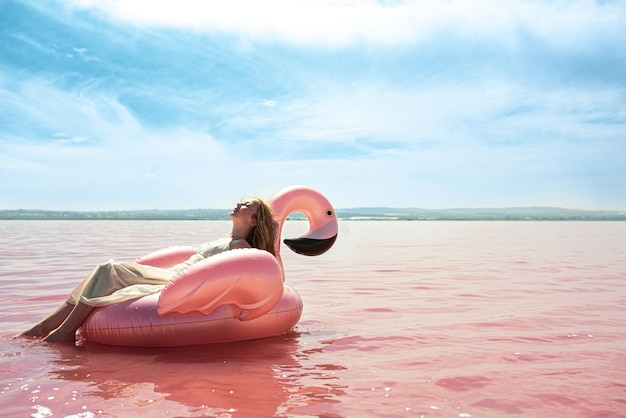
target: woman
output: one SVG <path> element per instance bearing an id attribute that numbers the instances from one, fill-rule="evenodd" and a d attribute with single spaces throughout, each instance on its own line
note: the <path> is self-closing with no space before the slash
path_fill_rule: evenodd
<path id="1" fill-rule="evenodd" d="M 215 254 L 228 250 L 253 247 L 268 251 L 274 255 L 274 247 L 276 228 L 272 208 L 261 199 L 256 197 L 241 200 L 230 214 L 232 225 L 231 234 L 226 238 L 201 245 L 195 254 L 184 262 L 169 269 L 165 269 L 137 264 L 132 262 L 118 263 L 111 261 L 97 266 L 87 278 L 73 290 L 67 301 L 51 314 L 36 325 L 20 334 L 24 336 L 45 337 L 44 341 L 53 342 L 74 341 L 76 331 L 87 318 L 94 308 L 137 298 L 159 292 L 175 275 L 180 270 Z"/>

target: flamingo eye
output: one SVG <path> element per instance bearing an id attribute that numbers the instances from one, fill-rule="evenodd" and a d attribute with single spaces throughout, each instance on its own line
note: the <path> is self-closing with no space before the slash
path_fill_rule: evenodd
<path id="1" fill-rule="evenodd" d="M 332 209 L 327 209 L 326 212 L 326 216 L 328 217 L 332 217 L 334 213 Z"/>

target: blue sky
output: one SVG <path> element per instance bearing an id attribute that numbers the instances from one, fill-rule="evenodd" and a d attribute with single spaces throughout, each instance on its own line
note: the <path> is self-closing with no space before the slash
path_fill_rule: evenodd
<path id="1" fill-rule="evenodd" d="M 437 208 L 464 207 L 555 206 L 584 209 L 626 210 L 626 4 L 621 1 L 418 0 L 414 1 L 235 1 L 42 0 L 22 1 L 0 0 L 0 209 L 59 209 L 72 210 L 228 208 L 244 194 L 267 196 L 284 186 L 303 183 L 323 191 L 336 207 L 377 206 Z"/>

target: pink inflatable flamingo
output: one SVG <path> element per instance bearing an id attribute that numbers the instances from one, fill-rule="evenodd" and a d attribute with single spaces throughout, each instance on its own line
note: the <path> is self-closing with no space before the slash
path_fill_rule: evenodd
<path id="1" fill-rule="evenodd" d="M 248 340 L 280 335 L 293 329 L 300 318 L 303 305 L 300 296 L 284 282 L 284 271 L 280 254 L 280 238 L 276 239 L 276 258 L 268 252 L 256 249 L 238 249 L 214 255 L 177 274 L 160 293 L 96 309 L 81 327 L 81 334 L 85 339 L 103 344 L 129 346 L 182 346 Z M 298 238 L 284 240 L 285 244 L 297 253 L 310 256 L 322 254 L 334 244 L 338 230 L 336 214 L 330 202 L 318 191 L 304 186 L 293 186 L 281 190 L 267 199 L 275 211 L 279 237 L 286 217 L 293 212 L 302 212 L 309 220 L 309 231 Z M 137 259 L 138 263 L 166 268 L 176 265 L 196 252 L 192 247 L 175 247 L 160 250 Z"/>

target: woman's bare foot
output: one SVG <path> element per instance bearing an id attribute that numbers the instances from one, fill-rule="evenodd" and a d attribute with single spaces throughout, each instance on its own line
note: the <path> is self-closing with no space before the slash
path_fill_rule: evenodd
<path id="1" fill-rule="evenodd" d="M 46 324 L 39 323 L 37 324 L 31 328 L 22 332 L 15 337 L 18 337 L 23 336 L 40 338 L 44 337 L 48 335 L 50 331 L 45 325 Z"/>
<path id="2" fill-rule="evenodd" d="M 67 318 L 75 307 L 73 305 L 66 302 L 62 304 L 53 312 L 47 317 L 29 329 L 17 335 L 16 337 L 25 336 L 41 338 L 46 336 L 53 330 L 60 326 Z"/>

